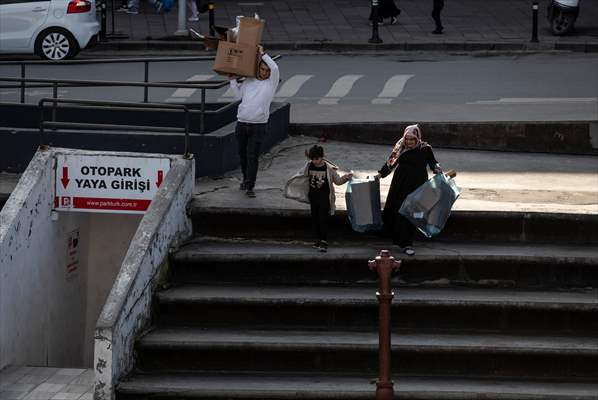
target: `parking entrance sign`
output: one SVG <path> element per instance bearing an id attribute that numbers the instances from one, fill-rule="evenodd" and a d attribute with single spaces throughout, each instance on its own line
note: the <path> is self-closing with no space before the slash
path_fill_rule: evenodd
<path id="1" fill-rule="evenodd" d="M 143 157 L 90 155 L 58 154 L 56 157 L 54 209 L 62 211 L 76 211 L 122 213 L 144 213 L 148 208 L 152 199 L 158 190 L 170 168 L 170 159 L 157 157 Z"/>

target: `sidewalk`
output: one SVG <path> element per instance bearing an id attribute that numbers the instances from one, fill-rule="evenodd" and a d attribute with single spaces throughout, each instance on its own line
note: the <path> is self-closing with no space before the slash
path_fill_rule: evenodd
<path id="1" fill-rule="evenodd" d="M 497 49 L 516 50 L 518 46 L 537 48 L 530 45 L 532 17 L 531 1 L 519 0 L 448 0 L 442 15 L 445 32 L 442 36 L 430 34 L 434 27 L 431 15 L 432 0 L 395 0 L 402 12 L 398 24 L 380 26 L 380 37 L 388 48 L 443 50 L 476 50 Z M 232 26 L 236 15 L 251 15 L 256 12 L 267 21 L 262 42 L 271 48 L 315 48 L 343 50 L 352 50 L 359 46 L 366 46 L 372 30 L 368 23 L 370 4 L 369 0 L 266 0 L 258 1 L 230 0 L 215 0 L 216 7 L 215 16 L 217 25 Z M 176 39 L 173 35 L 177 28 L 177 8 L 165 14 L 155 14 L 152 7 L 142 0 L 140 14 L 115 13 L 115 26 L 117 31 L 127 34 L 129 38 L 123 41 L 111 41 L 99 47 L 110 47 L 138 41 L 171 40 Z M 582 1 L 580 16 L 576 25 L 577 30 L 571 36 L 555 37 L 549 32 L 546 17 L 546 6 L 549 0 L 540 0 L 539 24 L 540 48 L 573 49 L 584 51 L 598 51 L 598 1 Z M 208 34 L 208 14 L 202 14 L 199 22 L 189 22 L 187 26 Z M 108 32 L 111 31 L 111 17 L 108 9 Z M 185 47 L 182 42 L 170 44 L 176 48 Z"/>
<path id="2" fill-rule="evenodd" d="M 453 210 L 466 211 L 540 212 L 557 213 L 598 214 L 598 175 L 594 174 L 598 167 L 598 158 L 590 156 L 554 155 L 538 153 L 521 153 L 463 150 L 435 149 L 435 156 L 445 169 L 455 169 L 458 174 L 456 178 L 457 185 L 463 190 Z M 240 170 L 228 172 L 221 179 L 201 178 L 196 182 L 195 199 L 202 208 L 244 208 L 274 212 L 285 210 L 307 210 L 309 205 L 285 198 L 282 191 L 287 180 L 305 164 L 304 150 L 318 142 L 313 138 L 297 136 L 287 139 L 261 158 L 256 188 L 257 198 L 249 200 L 239 188 Z M 339 165 L 341 172 L 351 169 L 357 178 L 374 175 L 384 162 L 391 146 L 329 141 L 323 144 L 327 158 Z M 335 186 L 337 210 L 345 210 L 345 185 Z M 392 175 L 381 180 L 381 196 L 384 203 L 392 179 Z"/>

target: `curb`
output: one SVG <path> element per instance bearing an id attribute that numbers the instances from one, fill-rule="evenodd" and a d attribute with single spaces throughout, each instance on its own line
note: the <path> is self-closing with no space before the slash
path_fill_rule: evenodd
<path id="1" fill-rule="evenodd" d="M 525 42 L 521 43 L 479 42 L 413 42 L 374 44 L 365 42 L 272 42 L 264 41 L 264 46 L 270 49 L 279 51 L 284 50 L 292 51 L 303 50 L 329 52 L 376 51 L 463 51 L 467 52 L 486 51 L 511 51 L 518 52 L 525 51 L 532 52 L 565 51 L 588 53 L 598 53 L 598 43 L 577 42 L 565 43 L 558 42 L 533 44 Z M 179 40 L 169 37 L 163 39 L 139 41 L 115 41 L 99 43 L 92 51 L 122 51 L 145 50 L 198 50 L 205 51 L 203 43 L 198 41 Z"/>
<path id="2" fill-rule="evenodd" d="M 420 123 L 429 141 L 442 148 L 526 152 L 585 155 L 598 155 L 598 121 L 567 121 L 545 122 L 523 121 L 499 121 L 497 122 L 424 122 Z M 289 134 L 297 136 L 301 135 L 341 141 L 376 144 L 394 144 L 399 133 L 408 125 L 416 121 L 379 122 L 364 123 L 292 123 L 289 127 Z"/>

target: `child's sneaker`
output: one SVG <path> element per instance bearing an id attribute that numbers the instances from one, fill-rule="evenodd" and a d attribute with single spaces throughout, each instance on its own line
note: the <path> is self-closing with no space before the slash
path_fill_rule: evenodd
<path id="1" fill-rule="evenodd" d="M 320 240 L 320 244 L 319 251 L 322 252 L 327 252 L 328 248 L 328 243 L 326 241 L 322 240 L 321 242 Z"/>

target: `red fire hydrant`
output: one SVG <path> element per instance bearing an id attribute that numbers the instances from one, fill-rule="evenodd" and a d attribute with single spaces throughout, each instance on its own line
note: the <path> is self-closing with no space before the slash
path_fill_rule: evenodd
<path id="1" fill-rule="evenodd" d="M 382 250 L 375 260 L 368 261 L 369 269 L 377 272 L 379 277 L 379 290 L 376 294 L 379 301 L 379 377 L 376 383 L 376 400 L 393 400 L 394 396 L 394 392 L 393 383 L 390 378 L 391 354 L 391 328 L 390 324 L 391 312 L 391 303 L 394 296 L 391 287 L 391 276 L 393 271 L 398 271 L 400 267 L 401 263 L 393 258 L 388 250 Z"/>

